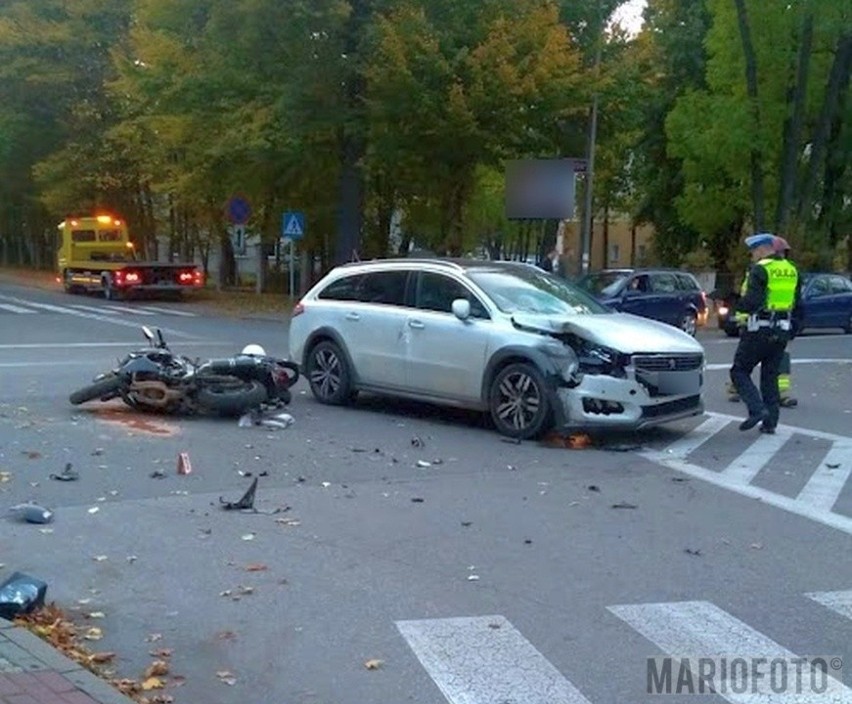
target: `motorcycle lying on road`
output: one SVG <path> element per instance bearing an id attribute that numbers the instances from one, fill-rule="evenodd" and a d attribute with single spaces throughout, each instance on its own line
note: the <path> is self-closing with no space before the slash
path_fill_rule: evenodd
<path id="1" fill-rule="evenodd" d="M 282 408 L 292 401 L 290 389 L 299 379 L 299 369 L 295 362 L 268 356 L 260 345 L 250 344 L 238 355 L 225 359 L 194 360 L 172 353 L 160 330 L 156 328 L 156 335 L 147 327 L 143 326 L 143 332 L 151 347 L 130 353 L 111 371 L 97 376 L 90 385 L 76 391 L 70 395 L 70 404 L 77 405 L 96 400 L 104 402 L 120 397 L 132 409 L 154 413 L 188 415 L 240 415 L 251 410 Z"/>

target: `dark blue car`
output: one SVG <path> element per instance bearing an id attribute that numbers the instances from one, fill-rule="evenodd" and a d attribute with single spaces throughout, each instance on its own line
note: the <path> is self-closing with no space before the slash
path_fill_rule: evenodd
<path id="1" fill-rule="evenodd" d="M 708 309 L 706 295 L 695 277 L 687 272 L 669 269 L 606 269 L 584 276 L 578 281 L 578 285 L 606 305 L 616 310 L 660 321 L 677 327 L 694 336 L 698 327 L 707 324 Z"/>
<path id="2" fill-rule="evenodd" d="M 848 334 L 852 334 L 852 280 L 842 274 L 822 273 L 803 273 L 802 278 L 802 301 L 800 317 L 796 322 L 796 332 L 815 329 L 840 329 Z M 739 296 L 736 292 L 732 292 L 719 299 L 720 304 L 717 310 L 719 326 L 728 336 L 735 337 L 739 335 L 740 331 L 734 318 L 733 313 Z"/>

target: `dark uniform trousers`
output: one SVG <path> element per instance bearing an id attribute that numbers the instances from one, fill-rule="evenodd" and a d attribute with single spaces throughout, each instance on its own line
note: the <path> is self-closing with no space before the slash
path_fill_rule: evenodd
<path id="1" fill-rule="evenodd" d="M 789 332 L 776 328 L 765 327 L 754 331 L 743 330 L 734 358 L 730 374 L 731 379 L 748 409 L 750 416 L 759 416 L 766 410 L 768 415 L 764 425 L 772 429 L 777 425 L 780 412 L 780 395 L 778 387 L 778 376 L 784 355 L 790 336 Z M 751 375 L 757 364 L 761 364 L 760 377 L 760 392 L 751 379 Z"/>

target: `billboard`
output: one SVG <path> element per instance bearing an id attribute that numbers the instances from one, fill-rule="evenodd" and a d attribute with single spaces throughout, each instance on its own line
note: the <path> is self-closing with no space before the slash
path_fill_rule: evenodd
<path id="1" fill-rule="evenodd" d="M 585 160 L 577 159 L 558 158 L 556 159 L 539 159 L 517 160 L 508 162 L 506 172 L 506 214 L 508 219 L 568 219 L 574 217 L 575 205 L 575 175 L 585 169 Z"/>

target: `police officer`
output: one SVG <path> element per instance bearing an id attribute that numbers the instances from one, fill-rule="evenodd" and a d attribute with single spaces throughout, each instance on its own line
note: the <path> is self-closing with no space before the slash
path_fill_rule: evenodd
<path id="1" fill-rule="evenodd" d="M 735 312 L 746 313 L 747 317 L 730 372 L 730 377 L 738 393 L 748 407 L 748 416 L 738 427 L 745 432 L 761 422 L 761 432 L 773 434 L 778 421 L 779 407 L 778 374 L 786 347 L 791 336 L 793 315 L 800 301 L 800 283 L 797 269 L 790 261 L 775 257 L 773 234 L 762 233 L 746 238 L 745 243 L 750 251 L 753 263 L 748 275 L 744 296 L 738 301 Z M 751 379 L 751 373 L 758 364 L 761 368 L 759 393 Z"/>
<path id="2" fill-rule="evenodd" d="M 779 371 L 778 384 L 780 399 L 780 406 L 787 408 L 798 406 L 798 400 L 791 395 L 791 360 L 789 351 L 785 349 L 781 364 Z M 789 256 L 791 248 L 788 242 L 783 238 L 775 236 L 774 243 L 775 252 L 777 257 L 789 260 Z"/>
<path id="3" fill-rule="evenodd" d="M 790 395 L 791 383 L 791 362 L 789 352 L 785 349 L 779 371 L 778 386 L 781 407 L 790 408 L 798 405 L 798 400 Z M 773 241 L 775 256 L 779 258 L 789 259 L 790 246 L 785 239 L 775 236 Z M 733 382 L 729 380 L 726 386 L 728 401 L 737 402 L 741 400 Z M 744 326 L 749 315 L 745 313 L 735 313 L 735 319 L 740 327 Z M 741 297 L 745 295 L 747 289 L 748 275 L 747 273 L 741 285 L 740 293 Z"/>

